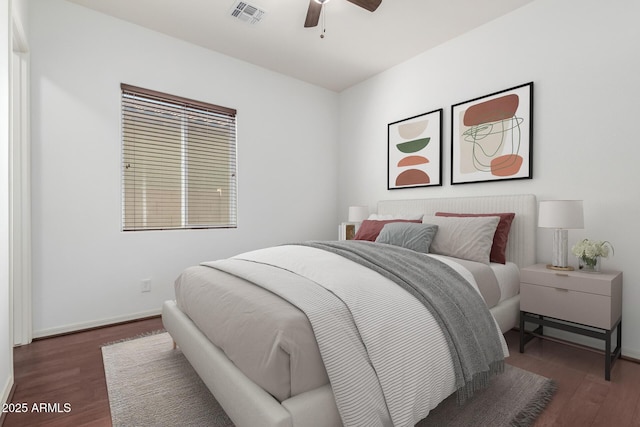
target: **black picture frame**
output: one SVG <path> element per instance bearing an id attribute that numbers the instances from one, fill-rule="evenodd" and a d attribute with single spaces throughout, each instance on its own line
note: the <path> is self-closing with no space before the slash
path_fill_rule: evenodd
<path id="1" fill-rule="evenodd" d="M 533 178 L 533 81 L 521 85 L 453 105 L 451 111 L 451 185 L 461 184 Z"/>
<path id="2" fill-rule="evenodd" d="M 393 122 L 388 124 L 387 190 L 410 188 L 436 186 L 442 186 L 442 132 L 443 108 Z"/>

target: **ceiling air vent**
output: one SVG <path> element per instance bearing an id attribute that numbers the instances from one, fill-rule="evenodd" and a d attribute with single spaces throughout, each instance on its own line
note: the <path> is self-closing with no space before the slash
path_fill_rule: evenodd
<path id="1" fill-rule="evenodd" d="M 242 1 L 238 1 L 233 4 L 231 11 L 231 16 L 249 24 L 257 24 L 264 16 L 266 12 L 257 7 Z"/>

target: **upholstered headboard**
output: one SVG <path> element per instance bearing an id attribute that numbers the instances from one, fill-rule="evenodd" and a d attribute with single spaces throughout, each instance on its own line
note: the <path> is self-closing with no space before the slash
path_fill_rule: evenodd
<path id="1" fill-rule="evenodd" d="M 463 213 L 499 213 L 512 212 L 516 214 L 510 230 L 506 254 L 507 260 L 516 263 L 520 268 L 535 264 L 536 256 L 536 228 L 537 204 L 535 195 L 529 194 L 522 195 L 509 195 L 451 198 L 418 199 L 412 200 L 392 200 L 380 201 L 377 206 L 378 214 L 415 214 L 434 215 L 437 211 Z"/>

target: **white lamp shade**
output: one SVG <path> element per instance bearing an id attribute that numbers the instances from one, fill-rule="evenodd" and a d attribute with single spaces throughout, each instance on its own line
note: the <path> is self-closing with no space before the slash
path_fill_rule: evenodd
<path id="1" fill-rule="evenodd" d="M 584 228 L 583 200 L 550 200 L 548 201 L 541 201 L 539 205 L 538 220 L 538 226 L 544 228 L 567 229 L 580 229 Z"/>
<path id="2" fill-rule="evenodd" d="M 369 210 L 368 206 L 349 206 L 348 222 L 361 222 L 369 217 Z"/>

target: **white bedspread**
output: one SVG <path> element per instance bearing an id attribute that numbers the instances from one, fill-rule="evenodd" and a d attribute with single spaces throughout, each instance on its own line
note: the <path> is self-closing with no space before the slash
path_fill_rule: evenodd
<path id="1" fill-rule="evenodd" d="M 309 306 L 311 315 L 306 311 L 312 323 L 343 421 L 346 426 L 359 424 L 368 419 L 367 425 L 413 426 L 455 390 L 455 378 L 446 341 L 434 318 L 421 303 L 401 288 L 379 274 L 344 258 L 326 251 L 304 246 L 281 246 L 247 253 L 229 259 L 204 264 L 244 278 L 279 294 L 279 286 L 289 287 L 293 293 L 286 292 L 281 297 L 297 299 L 291 303 Z M 325 300 L 331 308 L 331 313 L 318 312 L 313 298 Z M 449 261 L 450 266 L 457 270 L 477 289 L 472 276 L 458 264 Z M 349 325 L 339 332 L 328 318 L 335 316 Z M 312 289 L 300 290 L 293 275 L 298 275 L 309 279 L 304 286 Z M 351 340 L 358 334 L 356 341 L 361 340 L 361 344 L 345 344 L 336 340 L 336 336 Z M 504 352 L 508 355 L 506 344 L 501 336 Z M 270 275 L 277 280 L 264 279 Z"/>

